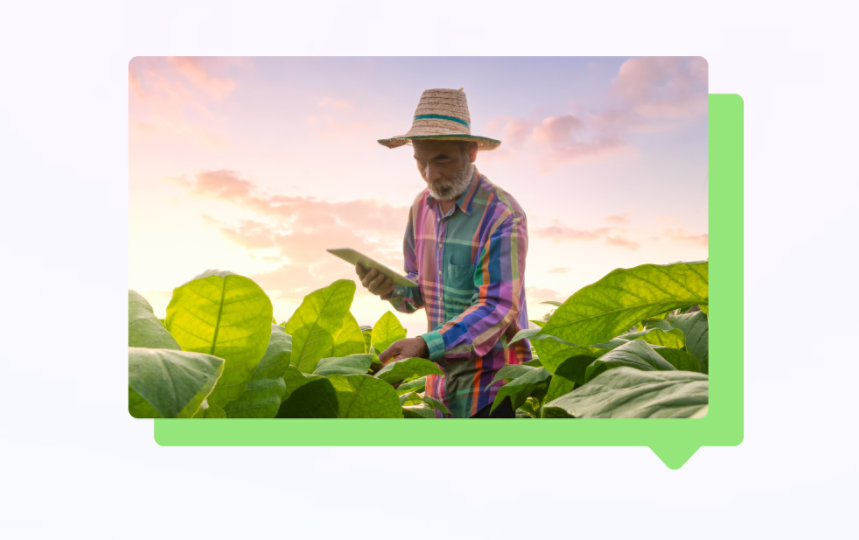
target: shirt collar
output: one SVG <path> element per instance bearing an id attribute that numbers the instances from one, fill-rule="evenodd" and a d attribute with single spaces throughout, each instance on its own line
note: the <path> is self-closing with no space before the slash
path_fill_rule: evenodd
<path id="1" fill-rule="evenodd" d="M 468 186 L 456 201 L 456 205 L 464 214 L 471 216 L 471 211 L 472 203 L 480 183 L 480 176 L 476 166 L 474 166 L 472 177 Z M 437 205 L 437 201 L 433 196 L 428 193 L 427 196 L 427 203 L 434 209 Z"/>

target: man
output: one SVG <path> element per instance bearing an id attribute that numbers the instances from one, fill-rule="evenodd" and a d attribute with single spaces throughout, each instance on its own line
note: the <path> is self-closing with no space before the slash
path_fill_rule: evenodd
<path id="1" fill-rule="evenodd" d="M 410 129 L 405 135 L 377 141 L 391 149 L 411 142 L 418 170 L 428 187 L 416 197 L 411 209 L 404 239 L 404 257 L 407 276 L 418 283 L 417 287 L 395 286 L 392 280 L 373 269 L 367 270 L 359 265 L 355 268 L 365 287 L 403 312 L 412 312 L 424 306 L 428 320 L 428 332 L 420 336 L 397 341 L 378 356 L 382 362 L 413 357 L 427 358 L 439 364 L 445 374 L 427 376 L 426 395 L 444 402 L 454 417 L 514 417 L 515 413 L 508 397 L 490 414 L 490 408 L 502 383 L 490 384 L 497 371 L 506 364 L 520 364 L 532 358 L 527 339 L 508 344 L 517 331 L 528 327 L 524 278 L 527 237 L 526 217 L 518 203 L 477 171 L 474 165 L 478 151 L 495 149 L 501 141 L 471 135 L 466 97 L 462 90 L 434 89 L 423 92 Z"/>

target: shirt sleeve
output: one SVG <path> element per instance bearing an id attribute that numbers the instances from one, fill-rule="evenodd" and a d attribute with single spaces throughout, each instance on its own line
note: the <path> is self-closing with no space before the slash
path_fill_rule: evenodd
<path id="1" fill-rule="evenodd" d="M 421 335 L 428 347 L 430 360 L 436 361 L 444 357 L 452 359 L 486 355 L 510 326 L 517 323 L 518 314 L 524 301 L 524 283 L 523 279 L 527 246 L 527 229 L 525 215 L 509 211 L 496 220 L 489 233 L 489 237 L 480 254 L 474 275 L 477 297 L 469 308 L 434 331 Z"/>
<path id="2" fill-rule="evenodd" d="M 424 306 L 424 300 L 418 286 L 410 287 L 396 285 L 390 297 L 386 298 L 396 310 L 406 313 L 411 313 L 416 311 Z M 410 211 L 403 244 L 404 260 L 404 269 L 406 273 L 406 277 L 418 283 L 419 281 L 416 252 L 416 243 L 414 231 L 414 212 Z"/>

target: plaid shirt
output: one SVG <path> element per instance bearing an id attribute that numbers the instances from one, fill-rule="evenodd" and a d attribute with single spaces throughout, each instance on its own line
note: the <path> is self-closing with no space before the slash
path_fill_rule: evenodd
<path id="1" fill-rule="evenodd" d="M 404 265 L 407 276 L 418 283 L 418 287 L 396 286 L 390 301 L 397 310 L 410 313 L 422 307 L 426 307 L 429 332 L 420 336 L 427 342 L 430 359 L 440 365 L 445 375 L 427 376 L 426 395 L 442 401 L 456 417 L 470 417 L 493 401 L 502 382 L 489 386 L 497 371 L 506 364 L 522 363 L 531 359 L 530 345 L 526 339 L 509 346 L 508 341 L 521 329 L 528 327 L 524 278 L 527 237 L 526 215 L 517 202 L 507 193 L 491 183 L 475 169 L 469 187 L 458 199 L 452 211 L 443 216 L 438 203 L 425 189 L 415 200 L 411 208 L 404 240 Z"/>

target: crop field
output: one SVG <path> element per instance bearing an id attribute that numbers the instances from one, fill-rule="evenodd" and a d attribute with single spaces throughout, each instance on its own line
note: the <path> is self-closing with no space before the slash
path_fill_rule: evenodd
<path id="1" fill-rule="evenodd" d="M 443 373 L 438 365 L 426 359 L 412 358 L 381 365 L 377 354 L 407 335 L 394 313 L 387 312 L 371 326 L 361 326 L 350 311 L 356 287 L 352 280 L 339 280 L 306 296 L 297 310 L 287 320 L 277 323 L 269 297 L 252 279 L 231 273 L 208 271 L 175 289 L 164 319 L 157 317 L 148 301 L 135 291 L 129 291 L 129 412 L 139 418 L 431 418 L 449 413 L 444 404 L 423 394 L 426 375 Z M 697 417 L 706 414 L 708 403 L 708 263 L 699 262 L 617 269 L 573 294 L 543 321 L 532 321 L 536 327 L 520 331 L 513 339 L 530 339 L 535 359 L 525 364 L 504 366 L 495 377 L 506 381 L 494 403 L 510 396 L 518 418 L 669 417 Z"/>

